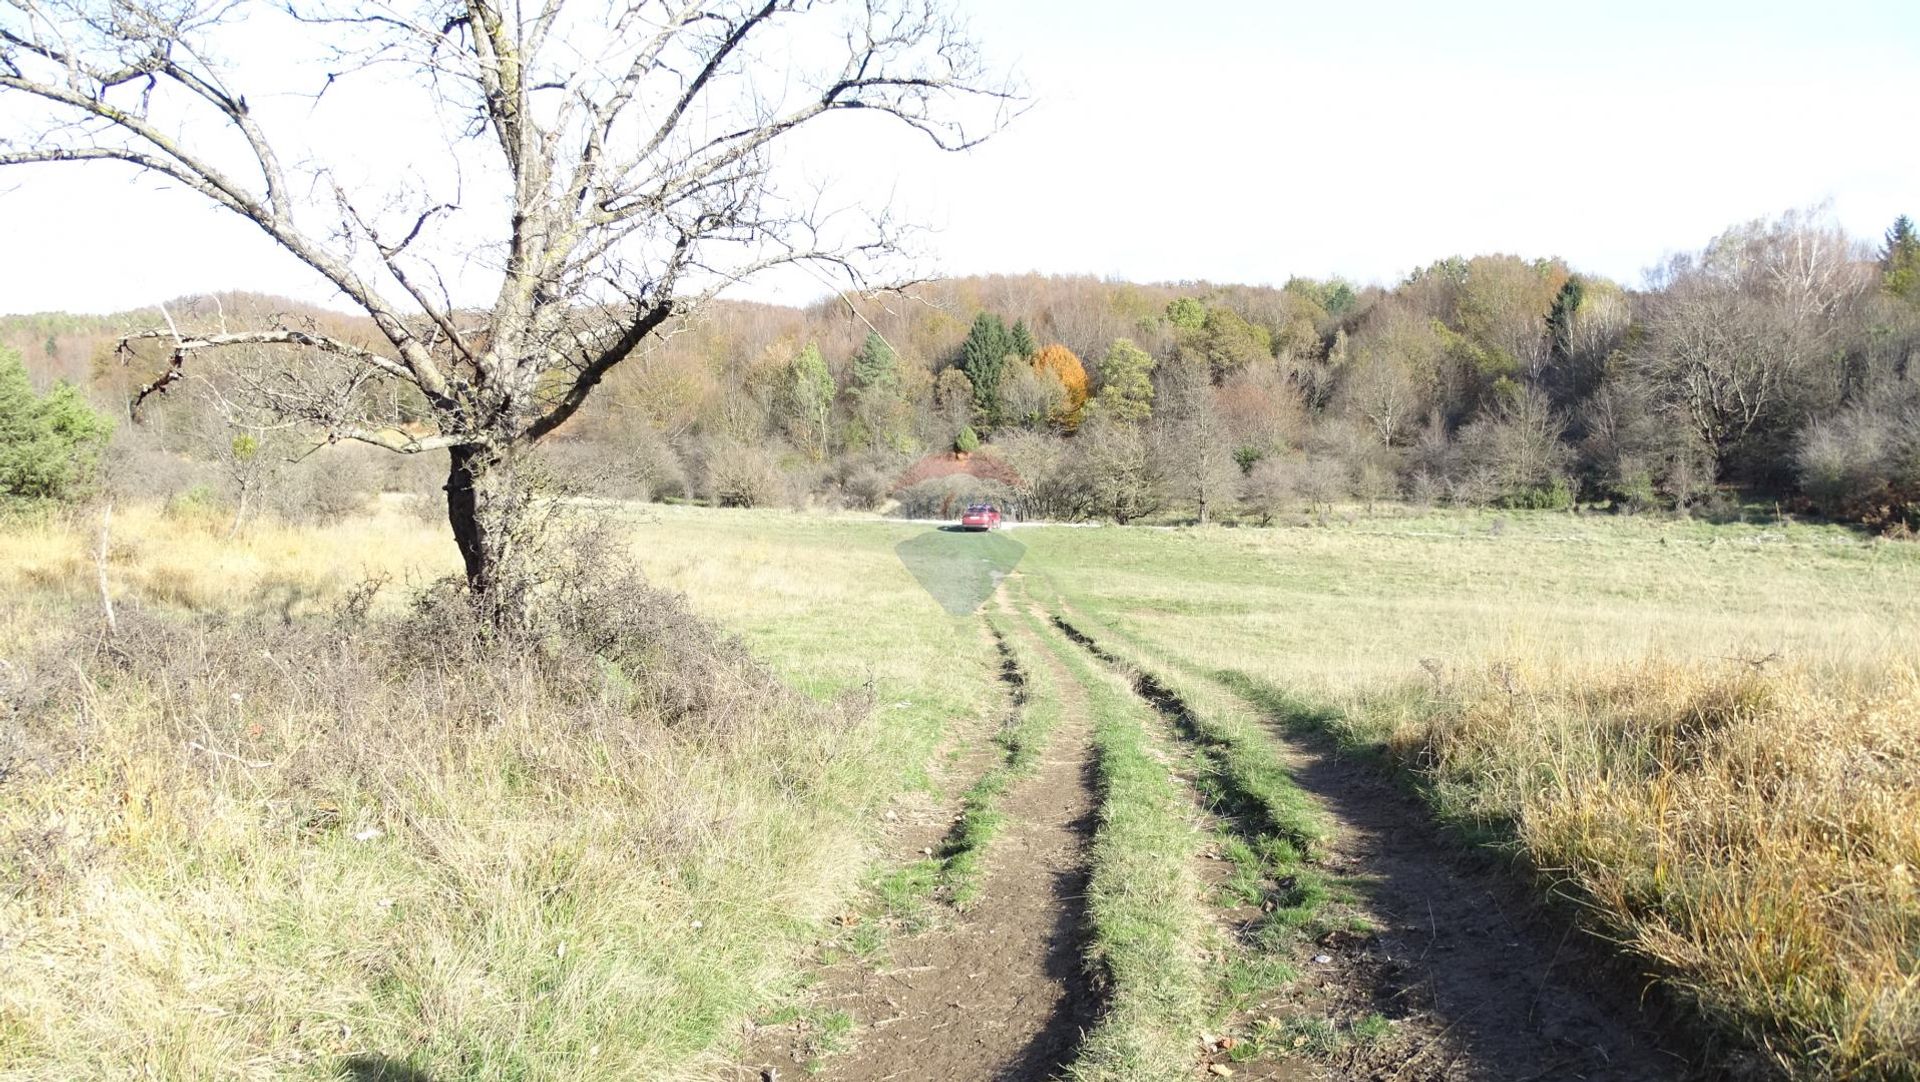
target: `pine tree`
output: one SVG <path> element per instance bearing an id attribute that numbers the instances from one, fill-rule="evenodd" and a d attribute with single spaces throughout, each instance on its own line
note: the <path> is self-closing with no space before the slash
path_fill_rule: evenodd
<path id="1" fill-rule="evenodd" d="M 825 456 L 829 444 L 832 408 L 836 390 L 832 377 L 816 345 L 810 342 L 789 365 L 785 387 L 790 431 L 810 456 L 817 461 Z"/>
<path id="2" fill-rule="evenodd" d="M 35 498 L 63 498 L 78 494 L 91 479 L 111 432 L 111 424 L 89 406 L 79 392 L 69 384 L 59 383 L 44 397 L 35 395 L 18 353 L 0 347 L 0 496 Z"/>
<path id="3" fill-rule="evenodd" d="M 854 356 L 852 364 L 852 382 L 858 390 L 880 389 L 890 389 L 897 386 L 899 378 L 897 358 L 893 350 L 877 332 L 870 331 L 861 348 Z"/>
<path id="4" fill-rule="evenodd" d="M 1547 319 L 1547 326 L 1549 331 L 1551 356 L 1554 364 L 1565 364 L 1571 359 L 1573 322 L 1584 299 L 1584 284 L 1578 275 L 1570 275 L 1562 286 L 1554 300 Z"/>
<path id="5" fill-rule="evenodd" d="M 1883 288 L 1891 295 L 1920 302 L 1920 233 L 1907 215 L 1900 215 L 1885 235 L 1885 242 L 1880 255 Z"/>
<path id="6" fill-rule="evenodd" d="M 962 347 L 961 368 L 971 381 L 976 413 L 985 424 L 992 426 L 999 424 L 1001 409 L 1001 386 L 1006 370 L 1007 360 L 1014 350 L 1012 336 L 999 316 L 981 312 L 976 318 Z"/>
<path id="7" fill-rule="evenodd" d="M 1023 360 L 1031 360 L 1037 352 L 1037 344 L 1025 322 L 1021 319 L 1015 322 L 1010 333 L 1012 352 Z"/>

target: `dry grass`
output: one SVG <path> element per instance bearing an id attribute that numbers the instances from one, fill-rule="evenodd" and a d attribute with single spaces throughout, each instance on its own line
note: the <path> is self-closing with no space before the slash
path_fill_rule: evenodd
<path id="1" fill-rule="evenodd" d="M 586 658 L 414 638 L 414 627 L 385 623 L 350 629 L 240 622 L 221 628 L 129 617 L 111 655 L 76 649 L 28 668 L 1 819 L 0 1077 L 98 1077 L 145 1072 L 167 1078 L 331 1077 L 353 1057 L 379 1057 L 445 1077 L 664 1077 L 724 1037 L 728 1024 L 766 998 L 796 924 L 827 913 L 861 850 L 834 810 L 866 800 L 836 763 L 863 754 L 866 729 L 782 691 L 746 662 L 723 656 L 704 668 L 706 700 L 661 711 L 651 685 L 678 672 L 623 673 Z"/>
<path id="2" fill-rule="evenodd" d="M 877 801 L 915 780 L 951 718 L 996 704 L 990 653 L 972 622 L 949 618 L 900 565 L 893 547 L 925 528 L 792 514 L 650 508 L 625 518 L 637 560 L 805 692 L 679 726 L 655 719 L 648 674 L 509 658 L 484 673 L 328 629 L 327 612 L 369 575 L 423 585 L 457 566 L 441 527 L 390 506 L 323 531 L 256 523 L 229 545 L 221 524 L 131 507 L 116 515 L 111 575 L 135 642 L 118 661 L 95 651 L 93 522 L 26 521 L 0 529 L 0 684 L 0 944 L 0 1077 L 328 1077 L 353 1056 L 386 1056 L 427 1068 L 434 1078 L 698 1075 L 738 1019 L 787 979 L 809 915 L 839 904 L 863 877 Z M 1598 520 L 1545 515 L 1401 517 L 1295 530 L 1021 530 L 1026 570 L 1123 642 L 1191 674 L 1241 673 L 1283 710 L 1308 700 L 1328 727 L 1419 766 L 1440 811 L 1521 844 L 1538 865 L 1575 882 L 1617 932 L 1705 1007 L 1805 1075 L 1915 1078 L 1920 901 L 1916 899 L 1920 692 L 1911 658 L 1920 626 L 1920 549 L 1826 529 Z M 836 710 L 848 690 L 878 704 L 869 716 Z M 1783 656 L 1760 668 L 1725 658 Z"/>
<path id="3" fill-rule="evenodd" d="M 1403 757 L 1425 760 L 1443 805 L 1477 817 L 1506 819 L 1532 861 L 1570 879 L 1617 936 L 1660 968 L 1713 1018 L 1746 1034 L 1792 1072 L 1811 1076 L 1920 1078 L 1920 673 L 1910 661 L 1863 673 L 1821 673 L 1800 665 L 1766 670 L 1745 664 L 1654 661 L 1595 671 L 1500 671 L 1453 688 L 1396 736 Z"/>
<path id="4" fill-rule="evenodd" d="M 970 709 L 994 678 L 975 625 L 951 621 L 898 567 L 885 536 L 853 549 L 824 535 L 778 542 L 783 563 L 765 567 L 768 521 L 712 514 L 705 527 L 631 523 L 651 562 L 811 693 L 799 695 L 672 613 L 639 626 L 689 647 L 632 645 L 609 662 L 550 640 L 542 650 L 468 648 L 459 634 L 419 641 L 394 588 L 389 613 L 358 626 L 327 615 L 369 573 L 423 584 L 451 568 L 451 547 L 434 526 L 392 511 L 320 532 L 257 524 L 231 546 L 197 522 L 137 508 L 116 515 L 112 570 L 124 631 L 112 648 L 100 647 L 88 524 L 36 520 L 0 532 L 0 802 L 0 1078 L 326 1078 L 407 1066 L 434 1078 L 699 1077 L 721 1064 L 741 1022 L 788 986 L 818 919 L 839 911 L 865 875 L 881 804 L 920 774 L 945 723 Z M 890 650 L 821 651 L 819 636 L 855 626 Z"/>
<path id="5" fill-rule="evenodd" d="M 1572 887 L 1604 927 L 1718 1024 L 1743 1035 L 1785 1073 L 1806 1078 L 1920 1078 L 1920 687 L 1911 646 L 1920 627 L 1920 548 L 1811 527 L 1764 529 L 1541 516 L 1458 516 L 1277 532 L 1190 531 L 1165 537 L 1157 560 L 1145 535 L 1114 533 L 1043 554 L 1045 572 L 1065 598 L 1124 643 L 1188 674 L 1215 675 L 1257 698 L 1277 720 L 1330 730 L 1351 746 L 1382 750 L 1410 768 L 1438 812 L 1473 835 L 1518 848 L 1548 876 Z"/>

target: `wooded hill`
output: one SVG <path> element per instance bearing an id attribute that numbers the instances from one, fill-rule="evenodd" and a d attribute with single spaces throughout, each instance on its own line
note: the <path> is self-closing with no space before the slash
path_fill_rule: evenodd
<path id="1" fill-rule="evenodd" d="M 1263 520 L 1286 508 L 1391 498 L 1524 507 L 1702 508 L 1744 493 L 1893 530 L 1920 527 L 1920 239 L 1904 216 L 1875 244 L 1854 239 L 1817 215 L 1796 213 L 1737 226 L 1661 266 L 1639 291 L 1550 260 L 1499 254 L 1437 260 L 1388 289 L 1296 278 L 1277 288 L 1195 282 L 1139 284 L 1087 277 L 995 276 L 934 281 L 898 294 L 835 297 L 806 308 L 717 301 L 614 371 L 588 406 L 549 442 L 548 458 L 589 487 L 623 496 L 687 495 L 732 505 L 817 501 L 875 508 L 891 498 L 932 514 L 970 498 L 999 498 L 1018 513 L 1058 518 L 1228 515 Z M 17 350 L 38 382 L 81 380 L 113 413 L 160 362 L 161 350 L 124 364 L 110 348 L 120 333 L 165 325 L 158 308 L 103 317 L 40 315 L 0 319 L 0 342 Z M 120 459 L 150 453 L 210 463 L 222 453 L 212 413 L 234 414 L 270 367 L 243 356 L 224 360 L 155 411 L 156 424 L 122 427 Z M 350 317 L 274 298 L 238 293 L 170 301 L 165 310 L 184 331 L 231 325 L 309 327 L 377 349 L 377 336 Z M 996 468 L 906 472 L 915 461 L 947 451 L 971 427 Z M 290 447 L 325 435 L 276 433 Z"/>

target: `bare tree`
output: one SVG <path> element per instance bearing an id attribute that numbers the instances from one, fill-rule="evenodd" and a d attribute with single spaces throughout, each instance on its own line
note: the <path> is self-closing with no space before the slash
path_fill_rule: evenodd
<path id="1" fill-rule="evenodd" d="M 1193 501 L 1199 526 L 1209 524 L 1214 509 L 1232 500 L 1241 475 L 1232 457 L 1231 432 L 1220 409 L 1209 376 L 1208 362 L 1204 357 L 1184 355 L 1161 369 L 1150 443 L 1160 467 L 1160 474 L 1170 494 Z"/>
<path id="2" fill-rule="evenodd" d="M 1814 212 L 1792 212 L 1772 221 L 1757 221 L 1726 231 L 1700 253 L 1675 256 L 1654 280 L 1659 292 L 1650 299 L 1646 338 L 1634 359 L 1633 372 L 1654 386 L 1667 412 L 1685 421 L 1712 456 L 1715 476 L 1726 472 L 1731 450 L 1767 429 L 1780 433 L 1794 427 L 1795 418 L 1828 405 L 1838 396 L 1845 374 L 1839 350 L 1850 316 L 1871 285 L 1868 252 Z"/>
<path id="3" fill-rule="evenodd" d="M 181 377 L 192 355 L 237 346 L 286 347 L 328 361 L 276 382 L 269 406 L 338 440 L 358 440 L 403 453 L 449 451 L 448 515 L 472 591 L 507 619 L 524 612 L 524 452 L 572 418 L 603 378 L 730 284 L 780 265 L 805 264 L 864 289 L 877 261 L 899 250 L 901 230 L 882 210 L 850 224 L 815 193 L 793 192 L 780 165 L 796 133 L 835 113 L 885 117 L 919 131 L 942 150 L 966 149 L 999 128 L 1019 102 L 1012 85 L 989 74 L 976 45 L 938 0 L 545 0 L 526 7 L 497 0 L 289 0 L 0 0 L 0 164 L 111 163 L 166 178 L 247 221 L 320 275 L 369 318 L 380 336 L 363 344 L 288 325 L 205 334 L 175 327 L 143 336 L 163 344 L 168 368 L 143 396 Z M 452 178 L 439 185 L 422 178 L 398 196 L 348 182 L 343 162 L 314 161 L 297 137 L 300 117 L 252 105 L 234 73 L 262 68 L 255 50 L 277 18 L 287 66 L 416 96 L 437 120 L 421 141 L 450 147 Z M 485 307 L 458 305 L 448 281 L 474 260 L 491 267 L 498 285 Z M 381 381 L 400 386 L 400 395 L 368 394 Z"/>

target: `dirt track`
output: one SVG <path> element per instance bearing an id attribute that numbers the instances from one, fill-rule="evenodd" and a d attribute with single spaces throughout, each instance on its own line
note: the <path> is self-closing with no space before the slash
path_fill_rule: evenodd
<path id="1" fill-rule="evenodd" d="M 817 1002 L 822 1008 L 846 1010 L 857 1020 L 852 1048 L 826 1059 L 816 1077 L 834 1082 L 946 1079 L 1040 1080 L 1054 1077 L 1071 1058 L 1082 1033 L 1092 1022 L 1096 999 L 1087 986 L 1080 943 L 1086 875 L 1085 852 L 1095 807 L 1089 729 L 1083 713 L 1069 711 L 1048 739 L 1036 773 L 1015 783 L 999 804 L 1007 823 L 988 848 L 982 890 L 971 907 L 928 932 L 896 939 L 878 966 L 843 963 L 827 972 Z M 764 1070 L 782 1057 L 762 1044 L 755 1069 Z M 785 1068 L 798 1073 L 789 1055 Z"/>
<path id="2" fill-rule="evenodd" d="M 1300 979 L 1258 1006 L 1265 1017 L 1326 1019 L 1342 1030 L 1375 1013 L 1392 1022 L 1384 1038 L 1343 1042 L 1330 1053 L 1271 1056 L 1233 1068 L 1237 1079 L 1367 1079 L 1398 1082 L 1532 1082 L 1556 1078 L 1644 1082 L 1692 1077 L 1685 1059 L 1660 1047 L 1655 1026 L 1627 995 L 1592 974 L 1599 949 L 1540 912 L 1508 873 L 1444 840 L 1421 806 L 1376 770 L 1275 730 L 1272 734 L 1297 782 L 1324 808 L 1333 830 L 1320 864 L 1345 887 L 1344 909 L 1373 931 L 1331 933 L 1302 948 Z M 824 972 L 817 1005 L 850 1012 L 858 1023 L 851 1049 L 825 1059 L 817 1078 L 854 1082 L 890 1079 L 1049 1079 L 1070 1063 L 1082 1033 L 1094 1023 L 1098 996 L 1088 985 L 1082 954 L 1086 853 L 1096 805 L 1084 691 L 1044 649 L 1060 697 L 1061 719 L 1048 741 L 1037 773 L 1015 784 L 1000 803 L 1007 825 L 988 847 L 983 887 L 975 906 L 928 931 L 894 940 L 881 963 L 842 962 Z M 760 1040 L 744 1077 L 796 1077 L 798 1061 Z M 950 810 L 896 833 L 902 861 L 937 843 Z M 1157 694 L 1148 700 L 1166 712 L 1185 708 Z M 1215 880 L 1222 868 L 1198 865 L 1195 876 Z M 1180 727 L 1172 724 L 1163 738 L 1177 746 Z"/>
<path id="3" fill-rule="evenodd" d="M 1297 783 L 1317 797 L 1335 825 L 1325 865 L 1355 886 L 1363 909 L 1378 930 L 1373 936 L 1321 944 L 1330 964 L 1310 967 L 1300 1005 L 1327 1014 L 1379 1013 L 1397 1021 L 1398 1038 L 1375 1047 L 1355 1047 L 1331 1066 L 1330 1077 L 1407 1080 L 1513 1080 L 1580 1079 L 1640 1082 L 1687 1077 L 1685 1061 L 1660 1049 L 1652 1022 L 1612 997 L 1589 994 L 1597 985 L 1570 930 L 1541 918 L 1516 891 L 1511 877 L 1482 866 L 1441 839 L 1419 805 L 1369 768 L 1296 743 L 1290 747 Z"/>

